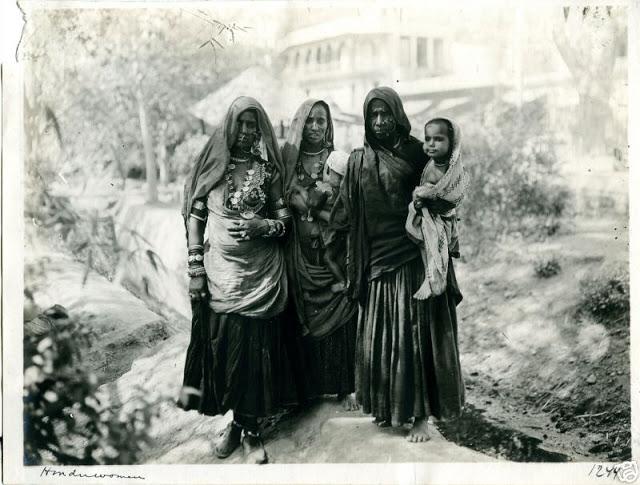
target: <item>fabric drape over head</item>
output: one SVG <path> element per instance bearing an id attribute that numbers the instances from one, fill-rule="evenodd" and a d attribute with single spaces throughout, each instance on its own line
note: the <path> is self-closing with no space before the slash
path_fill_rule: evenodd
<path id="1" fill-rule="evenodd" d="M 207 197 L 208 193 L 221 181 L 229 163 L 230 151 L 236 139 L 238 127 L 237 121 L 241 113 L 248 110 L 252 110 L 256 113 L 261 140 L 265 147 L 267 160 L 274 165 L 280 174 L 284 176 L 284 167 L 282 162 L 275 132 L 266 112 L 260 103 L 252 97 L 240 96 L 232 102 L 227 112 L 224 123 L 218 126 L 197 158 L 185 183 L 182 213 L 186 225 L 194 200 Z"/>
<path id="2" fill-rule="evenodd" d="M 356 307 L 345 294 L 336 294 L 331 291 L 331 286 L 335 281 L 335 277 L 324 264 L 308 260 L 301 246 L 306 243 L 300 235 L 298 218 L 294 217 L 291 237 L 288 241 L 286 251 L 290 285 L 298 319 L 302 325 L 304 334 L 319 339 L 327 336 L 346 323 L 355 315 Z M 331 151 L 333 144 L 333 128 L 329 106 L 323 101 L 310 99 L 304 102 L 297 111 L 290 126 L 286 143 L 283 149 L 283 159 L 286 169 L 286 180 L 285 193 L 289 193 L 297 182 L 296 167 L 299 158 L 305 122 L 315 104 L 322 104 L 327 111 L 328 123 L 325 141 Z"/>
<path id="3" fill-rule="evenodd" d="M 421 246 L 421 254 L 425 270 L 425 280 L 414 296 L 419 299 L 426 299 L 433 295 L 440 295 L 446 291 L 449 256 L 449 246 L 455 226 L 455 208 L 444 214 L 433 213 L 426 208 L 416 210 L 413 203 L 410 203 L 406 224 L 406 229 L 409 237 Z M 435 186 L 436 196 L 457 206 L 463 198 L 468 184 L 468 176 L 460 159 L 461 145 L 461 132 L 459 126 L 451 120 L 446 120 L 451 123 L 453 130 L 452 150 L 448 169 Z M 424 177 L 420 180 L 421 185 L 427 182 Z M 453 218 L 446 222 L 444 218 Z"/>
<path id="4" fill-rule="evenodd" d="M 329 146 L 329 150 L 332 150 L 334 133 L 333 124 L 329 107 L 327 103 L 321 100 L 313 99 L 308 99 L 301 104 L 294 116 L 289 127 L 286 140 L 282 150 L 282 156 L 285 167 L 286 174 L 285 181 L 285 192 L 295 179 L 296 168 L 301 146 L 304 127 L 307 119 L 313 107 L 317 104 L 324 106 L 328 115 L 327 123 L 328 121 L 325 141 Z"/>
<path id="5" fill-rule="evenodd" d="M 399 95 L 390 87 L 379 87 L 371 90 L 366 97 L 363 108 L 365 123 L 364 147 L 353 151 L 348 162 L 347 173 L 342 184 L 339 198 L 332 211 L 330 227 L 337 232 L 348 232 L 347 276 L 349 284 L 349 292 L 352 298 L 365 298 L 367 281 L 387 271 L 391 271 L 410 260 L 419 256 L 415 244 L 407 237 L 404 225 L 406 218 L 406 208 L 426 161 L 421 142 L 410 135 L 411 126 L 405 112 Z M 399 138 L 396 144 L 391 148 L 381 146 L 371 131 L 367 118 L 370 103 L 378 98 L 388 105 L 395 120 Z"/>

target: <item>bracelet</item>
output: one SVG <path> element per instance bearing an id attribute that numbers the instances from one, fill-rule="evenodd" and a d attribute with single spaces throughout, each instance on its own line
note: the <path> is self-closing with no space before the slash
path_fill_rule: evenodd
<path id="1" fill-rule="evenodd" d="M 283 207 L 274 211 L 273 213 L 276 219 L 280 220 L 284 220 L 289 219 L 292 217 L 291 211 L 287 207 Z"/>
<path id="2" fill-rule="evenodd" d="M 188 263 L 190 264 L 196 262 L 201 262 L 204 260 L 204 256 L 201 254 L 194 254 L 188 256 Z"/>
<path id="3" fill-rule="evenodd" d="M 195 214 L 196 213 L 192 213 L 191 212 L 190 217 L 200 221 L 202 222 L 206 222 L 206 219 L 202 217 Z"/>
<path id="4" fill-rule="evenodd" d="M 204 251 L 204 246 L 200 244 L 195 244 L 188 246 L 188 248 L 189 251 L 195 250 L 199 250 Z"/>
<path id="5" fill-rule="evenodd" d="M 268 224 L 268 232 L 262 236 L 266 238 L 275 237 L 282 237 L 285 233 L 285 224 L 281 220 L 265 219 Z"/>
<path id="6" fill-rule="evenodd" d="M 204 266 L 197 266 L 199 267 L 189 268 L 187 272 L 187 273 L 190 278 L 198 277 L 207 275 L 206 274 L 206 270 Z"/>

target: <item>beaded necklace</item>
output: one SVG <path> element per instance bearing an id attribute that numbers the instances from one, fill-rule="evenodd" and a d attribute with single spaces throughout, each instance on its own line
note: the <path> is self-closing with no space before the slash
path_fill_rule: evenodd
<path id="1" fill-rule="evenodd" d="M 307 174 L 301 159 L 299 157 L 297 165 L 298 179 L 302 181 L 305 177 L 307 175 L 315 181 L 322 180 L 322 174 L 324 167 L 324 162 L 320 160 L 316 160 L 313 164 L 311 169 L 311 173 Z M 327 150 L 324 148 L 319 151 L 314 153 L 302 151 L 303 154 L 309 156 L 316 156 L 321 154 Z"/>

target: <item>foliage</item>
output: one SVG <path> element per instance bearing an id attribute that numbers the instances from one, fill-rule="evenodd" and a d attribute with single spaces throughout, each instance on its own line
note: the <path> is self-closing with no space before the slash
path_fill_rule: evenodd
<path id="1" fill-rule="evenodd" d="M 115 275 L 115 271 L 123 258 L 146 257 L 156 271 L 163 264 L 159 255 L 151 249 L 151 244 L 135 230 L 117 225 L 114 214 L 109 211 L 116 209 L 116 201 L 111 201 L 103 212 L 80 210 L 73 206 L 69 197 L 52 194 L 45 188 L 38 192 L 33 191 L 26 205 L 26 217 L 42 229 L 49 237 L 50 241 L 64 251 L 72 254 L 74 258 L 84 263 L 86 268 L 84 282 L 92 269 L 111 281 Z M 137 247 L 132 250 L 122 247 L 118 242 L 117 231 L 129 233 Z"/>
<path id="2" fill-rule="evenodd" d="M 558 274 L 561 272 L 561 266 L 556 256 L 553 256 L 549 258 L 540 258 L 534 262 L 534 271 L 536 276 L 540 278 L 549 278 Z"/>
<path id="3" fill-rule="evenodd" d="M 72 320 L 65 319 L 52 321 L 42 314 L 37 321 L 25 324 L 24 349 L 24 456 L 25 464 L 32 465 L 51 461 L 64 465 L 121 464 L 132 464 L 149 440 L 148 431 L 155 412 L 156 403 L 138 397 L 132 410 L 121 410 L 104 402 L 98 391 L 98 383 L 95 375 L 87 371 L 80 361 L 81 348 L 90 347 L 94 338 L 88 330 Z"/>
<path id="4" fill-rule="evenodd" d="M 580 288 L 581 296 L 579 306 L 581 310 L 596 318 L 603 323 L 611 325 L 616 323 L 629 321 L 630 303 L 629 276 L 628 268 L 620 266 L 605 267 L 598 273 L 587 276 L 580 281 Z"/>
<path id="5" fill-rule="evenodd" d="M 199 126 L 187 109 L 262 55 L 263 50 L 234 43 L 251 35 L 245 27 L 223 18 L 226 14 L 215 15 L 183 9 L 35 9 L 29 11 L 20 56 L 25 65 L 25 117 L 28 139 L 26 153 L 27 165 L 35 165 L 36 172 L 48 169 L 66 178 L 110 177 L 124 181 L 132 167 L 145 168 L 141 128 L 141 109 L 144 109 L 155 156 L 160 164 L 186 136 Z"/>
<path id="6" fill-rule="evenodd" d="M 465 163 L 471 178 L 471 183 L 459 212 L 465 245 L 472 252 L 480 252 L 507 235 L 544 238 L 557 232 L 571 206 L 570 192 L 558 179 L 553 134 L 548 131 L 545 102 L 538 100 L 524 104 L 521 108 L 502 102 L 493 102 L 487 106 L 466 126 L 463 146 Z"/>

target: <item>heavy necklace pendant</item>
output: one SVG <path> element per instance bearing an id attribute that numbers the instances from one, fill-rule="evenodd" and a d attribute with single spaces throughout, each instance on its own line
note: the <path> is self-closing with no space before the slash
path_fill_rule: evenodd
<path id="1" fill-rule="evenodd" d="M 247 210 L 240 213 L 240 214 L 242 218 L 249 220 L 253 219 L 255 217 L 255 213 L 254 212 L 250 210 Z"/>

